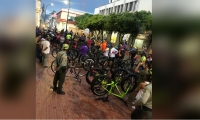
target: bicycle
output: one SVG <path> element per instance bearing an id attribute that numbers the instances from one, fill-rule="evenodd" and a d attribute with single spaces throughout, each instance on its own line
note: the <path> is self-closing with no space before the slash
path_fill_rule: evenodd
<path id="1" fill-rule="evenodd" d="M 108 94 L 107 97 L 99 98 L 95 99 L 98 100 L 102 100 L 104 102 L 108 101 L 108 97 L 109 95 L 113 95 L 119 98 L 124 101 L 124 102 L 127 106 L 127 102 L 122 99 L 127 95 L 127 94 L 132 92 L 137 86 L 137 84 L 136 80 L 134 76 L 132 76 L 132 79 L 126 79 L 126 77 L 122 78 L 119 77 L 114 79 L 110 79 L 107 75 L 108 74 L 99 74 L 101 75 L 97 75 L 94 79 L 91 84 L 91 89 L 92 93 L 98 96 L 102 96 L 106 94 Z M 122 91 L 119 90 L 118 84 L 121 80 L 121 87 Z M 119 94 L 115 93 L 114 90 L 116 88 Z"/>

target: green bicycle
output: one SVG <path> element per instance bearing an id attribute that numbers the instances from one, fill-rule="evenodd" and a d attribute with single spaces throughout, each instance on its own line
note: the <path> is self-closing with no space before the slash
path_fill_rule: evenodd
<path id="1" fill-rule="evenodd" d="M 92 93 L 98 96 L 102 96 L 106 94 L 111 95 L 113 95 L 121 99 L 123 99 L 124 98 L 126 94 L 130 93 L 137 87 L 137 83 L 136 78 L 135 76 L 129 77 L 129 79 L 128 80 L 126 76 L 130 74 L 128 74 L 124 77 L 123 78 L 119 76 L 120 77 L 115 77 L 115 79 L 111 79 L 105 74 L 101 74 L 97 76 L 96 76 L 92 82 L 91 85 L 91 89 Z M 119 86 L 119 82 L 121 82 L 121 89 L 120 91 L 120 87 L 117 86 Z M 114 89 L 116 89 L 118 93 L 116 93 L 115 94 Z M 104 101 L 106 101 L 105 99 Z M 124 78 L 126 79 L 123 79 Z"/>

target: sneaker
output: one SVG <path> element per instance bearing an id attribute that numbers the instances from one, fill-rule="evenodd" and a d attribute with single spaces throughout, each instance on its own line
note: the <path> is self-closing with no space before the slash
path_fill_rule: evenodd
<path id="1" fill-rule="evenodd" d="M 64 95 L 65 95 L 65 92 L 63 91 L 57 91 L 57 94 Z"/>
<path id="2" fill-rule="evenodd" d="M 54 90 L 52 91 L 57 92 L 58 87 L 56 87 L 52 89 Z"/>

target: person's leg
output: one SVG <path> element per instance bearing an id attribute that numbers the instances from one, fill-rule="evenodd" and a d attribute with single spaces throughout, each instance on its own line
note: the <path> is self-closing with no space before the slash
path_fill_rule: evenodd
<path id="1" fill-rule="evenodd" d="M 145 111 L 148 117 L 148 119 L 152 119 L 152 111 Z"/>
<path id="2" fill-rule="evenodd" d="M 59 73 L 59 77 L 58 90 L 58 94 L 66 94 L 62 91 L 62 87 L 63 85 L 65 80 L 66 70 L 62 70 L 62 68 L 58 71 Z"/>
<path id="3" fill-rule="evenodd" d="M 44 64 L 45 54 L 42 54 L 41 58 L 42 56 L 42 66 L 44 66 Z"/>
<path id="4" fill-rule="evenodd" d="M 43 66 L 47 66 L 48 58 L 49 54 L 44 54 L 44 59 Z"/>
<path id="5" fill-rule="evenodd" d="M 53 82 L 53 90 L 55 91 L 57 88 L 57 83 L 59 79 L 59 75 L 58 71 L 56 71 Z"/>

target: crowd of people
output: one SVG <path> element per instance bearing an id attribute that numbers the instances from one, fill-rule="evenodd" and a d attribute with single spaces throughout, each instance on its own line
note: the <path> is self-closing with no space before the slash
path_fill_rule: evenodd
<path id="1" fill-rule="evenodd" d="M 36 26 L 36 57 L 38 62 L 45 68 L 47 68 L 48 57 L 49 57 L 51 47 L 55 44 L 61 48 L 57 55 L 55 60 L 56 64 L 56 72 L 54 77 L 53 86 L 54 84 L 53 91 L 59 94 L 64 95 L 65 93 L 62 89 L 65 77 L 66 72 L 67 56 L 66 51 L 71 47 L 76 49 L 77 45 L 77 42 L 72 42 L 77 40 L 82 42 L 82 45 L 78 48 L 80 55 L 86 55 L 91 48 L 95 46 L 101 51 L 102 51 L 103 55 L 109 59 L 109 65 L 111 66 L 115 59 L 123 60 L 126 54 L 129 53 L 129 57 L 131 60 L 131 68 L 135 65 L 135 61 L 139 61 L 138 62 L 137 66 L 135 66 L 134 71 L 138 76 L 140 83 L 133 93 L 134 93 L 135 97 L 135 101 L 133 101 L 133 106 L 132 106 L 135 110 L 132 112 L 131 117 L 133 119 L 148 118 L 152 118 L 152 54 L 147 54 L 147 47 L 143 46 L 140 52 L 137 47 L 132 45 L 128 46 L 127 42 L 121 42 L 118 46 L 104 40 L 96 40 L 93 38 L 86 38 L 85 34 L 79 35 L 77 33 L 73 34 L 73 31 L 67 32 L 62 31 L 58 32 L 56 26 L 54 30 L 48 30 L 40 29 Z"/>

